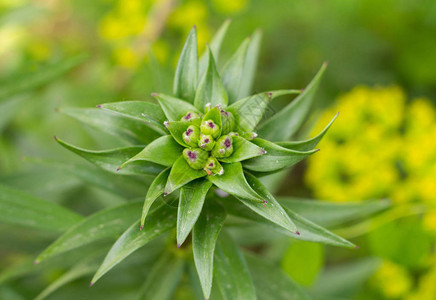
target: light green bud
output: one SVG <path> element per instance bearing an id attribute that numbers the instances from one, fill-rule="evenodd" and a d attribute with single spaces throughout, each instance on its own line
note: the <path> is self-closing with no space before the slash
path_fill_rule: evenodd
<path id="1" fill-rule="evenodd" d="M 227 135 L 224 135 L 219 138 L 216 142 L 214 147 L 212 151 L 212 155 L 217 158 L 225 158 L 230 156 L 233 152 L 233 146 L 232 137 Z"/>
<path id="2" fill-rule="evenodd" d="M 187 128 L 187 129 L 183 134 L 183 139 L 189 146 L 193 147 L 197 147 L 197 142 L 198 144 L 200 133 L 200 128 L 194 125 L 192 125 Z"/>
<path id="3" fill-rule="evenodd" d="M 207 151 L 197 148 L 185 148 L 183 151 L 183 156 L 191 168 L 199 170 L 199 169 L 203 169 L 205 165 L 209 155 Z"/>
<path id="4" fill-rule="evenodd" d="M 181 121 L 190 122 L 198 126 L 200 125 L 201 121 L 201 115 L 195 112 L 188 112 L 186 115 L 181 118 Z"/>
<path id="5" fill-rule="evenodd" d="M 224 170 L 222 166 L 217 160 L 217 159 L 211 156 L 212 157 L 209 157 L 204 168 L 208 174 L 208 175 L 215 174 L 221 175 L 224 174 Z"/>
<path id="6" fill-rule="evenodd" d="M 215 144 L 215 142 L 212 137 L 211 135 L 207 135 L 201 134 L 198 142 L 198 146 L 207 151 L 208 151 L 212 150 Z"/>
<path id="7" fill-rule="evenodd" d="M 222 133 L 220 134 L 227 134 L 231 132 L 234 129 L 235 121 L 233 114 L 224 110 L 221 110 L 222 129 Z"/>
<path id="8" fill-rule="evenodd" d="M 220 133 L 220 129 L 218 125 L 216 125 L 212 120 L 202 121 L 200 128 L 201 134 L 208 135 L 212 136 L 214 139 L 218 138 Z"/>

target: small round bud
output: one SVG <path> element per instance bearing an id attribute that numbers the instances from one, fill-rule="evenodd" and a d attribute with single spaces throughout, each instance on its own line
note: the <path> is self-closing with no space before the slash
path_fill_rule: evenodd
<path id="1" fill-rule="evenodd" d="M 232 137 L 228 136 L 229 135 L 224 135 L 219 138 L 215 144 L 215 145 L 212 151 L 212 155 L 217 158 L 222 158 L 229 157 L 233 152 L 233 148 Z"/>
<path id="2" fill-rule="evenodd" d="M 202 121 L 200 129 L 202 134 L 209 135 L 213 137 L 214 139 L 218 138 L 220 133 L 220 129 L 218 125 L 216 125 L 212 120 Z"/>
<path id="3" fill-rule="evenodd" d="M 194 169 L 203 169 L 208 158 L 208 152 L 198 148 L 187 148 L 183 150 L 183 155 L 189 166 Z"/>
<path id="4" fill-rule="evenodd" d="M 216 174 L 220 175 L 224 174 L 224 170 L 222 166 L 217 160 L 217 159 L 211 156 L 212 157 L 209 157 L 204 168 L 208 174 L 209 175 L 213 174 L 216 175 Z"/>
<path id="5" fill-rule="evenodd" d="M 215 142 L 212 137 L 211 135 L 207 135 L 201 134 L 198 142 L 198 146 L 207 151 L 208 151 L 212 150 L 215 144 Z"/>
<path id="6" fill-rule="evenodd" d="M 221 110 L 222 129 L 222 134 L 227 134 L 231 132 L 234 129 L 235 121 L 233 114 L 224 110 Z"/>
<path id="7" fill-rule="evenodd" d="M 200 129 L 196 126 L 192 125 L 187 128 L 187 129 L 183 134 L 183 139 L 189 146 L 193 147 L 197 147 L 197 142 L 198 144 L 200 133 Z"/>
<path id="8" fill-rule="evenodd" d="M 181 118 L 181 121 L 190 122 L 195 123 L 193 124 L 199 125 L 201 122 L 201 115 L 195 112 L 188 112 L 186 115 Z"/>

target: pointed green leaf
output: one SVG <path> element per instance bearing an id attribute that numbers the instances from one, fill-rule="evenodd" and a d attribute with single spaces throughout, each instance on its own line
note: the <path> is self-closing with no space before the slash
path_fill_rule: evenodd
<path id="1" fill-rule="evenodd" d="M 168 125 L 168 129 L 170 132 L 173 139 L 184 148 L 186 147 L 190 147 L 183 139 L 183 135 L 186 130 L 187 130 L 189 126 L 193 125 L 192 123 L 183 121 L 171 121 L 167 123 Z"/>
<path id="2" fill-rule="evenodd" d="M 0 186 L 0 222 L 3 223 L 24 226 L 36 229 L 46 230 L 56 232 L 61 232 L 80 221 L 83 217 L 74 212 L 53 203 L 48 202 L 23 192 L 4 186 Z"/>
<path id="3" fill-rule="evenodd" d="M 291 166 L 297 163 L 307 157 L 319 151 L 318 149 L 303 152 L 291 150 L 277 145 L 277 144 L 259 138 L 255 138 L 252 142 L 265 150 L 266 154 L 247 160 L 243 163 L 245 168 L 253 171 L 262 172 L 271 172 L 278 171 Z"/>
<path id="4" fill-rule="evenodd" d="M 250 43 L 250 38 L 246 38 L 243 42 L 239 47 L 236 52 L 229 60 L 225 65 L 222 72 L 222 80 L 225 87 L 228 93 L 229 103 L 232 103 L 238 99 L 244 76 L 244 66 L 247 53 L 248 47 Z"/>
<path id="5" fill-rule="evenodd" d="M 271 141 L 280 141 L 287 140 L 298 131 L 306 119 L 315 97 L 315 95 L 322 77 L 327 66 L 327 64 L 323 64 L 321 68 L 310 83 L 303 92 L 303 93 L 279 112 L 262 124 L 259 129 L 259 134 L 264 138 Z"/>
<path id="6" fill-rule="evenodd" d="M 215 61 L 212 53 L 210 49 L 208 49 L 208 66 L 200 82 L 195 94 L 194 105 L 201 111 L 203 111 L 206 104 L 209 103 L 213 106 L 220 104 L 220 105 L 227 106 L 228 100 L 227 93 L 222 82 L 219 74 L 216 68 Z"/>
<path id="7" fill-rule="evenodd" d="M 149 210 L 156 199 L 163 194 L 164 194 L 164 188 L 169 176 L 170 172 L 170 168 L 168 168 L 163 171 L 157 176 L 156 177 L 150 186 L 147 192 L 144 202 L 141 218 L 141 225 L 140 229 L 142 230 L 143 227 Z"/>
<path id="8" fill-rule="evenodd" d="M 142 231 L 139 230 L 139 220 L 131 225 L 121 236 L 112 247 L 94 276 L 91 283 L 93 284 L 116 265 L 122 261 L 132 253 L 145 245 L 152 240 L 175 227 L 176 210 L 166 205 L 163 205 L 151 214 L 149 215 L 148 220 Z"/>
<path id="9" fill-rule="evenodd" d="M 191 168 L 186 161 L 182 155 L 174 164 L 172 168 L 165 187 L 165 194 L 167 195 L 171 193 L 175 190 L 188 183 L 196 179 L 207 175 L 206 171 L 202 170 L 196 170 Z"/>
<path id="10" fill-rule="evenodd" d="M 200 280 L 204 296 L 207 300 L 209 298 L 212 286 L 213 270 L 213 260 L 215 247 L 217 238 L 226 218 L 225 209 L 215 202 L 213 201 L 208 201 L 205 206 L 200 216 L 193 229 L 193 252 L 195 264 Z"/>
<path id="11" fill-rule="evenodd" d="M 221 128 L 220 129 L 219 135 L 221 135 L 222 127 L 221 113 L 219 108 L 217 107 L 212 107 L 204 116 L 202 119 L 202 123 L 204 121 L 211 120 L 217 125 Z"/>
<path id="12" fill-rule="evenodd" d="M 248 299 L 255 300 L 256 297 L 254 285 L 245 259 L 237 244 L 233 240 L 224 230 L 220 235 L 215 252 L 215 270 L 214 275 L 222 296 L 224 300 L 244 300 Z"/>
<path id="13" fill-rule="evenodd" d="M 258 214 L 272 222 L 280 226 L 286 230 L 293 234 L 298 233 L 296 225 L 294 223 L 277 200 L 273 196 L 268 190 L 256 177 L 252 175 L 247 173 L 246 176 L 247 181 L 252 188 L 262 197 L 268 202 L 262 204 L 242 199 L 239 199 L 242 203 L 251 209 Z"/>
<path id="14" fill-rule="evenodd" d="M 264 199 L 254 191 L 248 183 L 244 175 L 241 163 L 237 162 L 228 164 L 226 162 L 222 165 L 224 169 L 224 175 L 208 176 L 207 175 L 207 179 L 211 181 L 215 185 L 222 190 L 237 197 L 250 200 L 256 202 L 263 203 Z"/>
<path id="15" fill-rule="evenodd" d="M 256 30 L 252 36 L 248 47 L 244 63 L 244 67 L 243 76 L 239 92 L 237 99 L 242 99 L 240 98 L 246 97 L 251 94 L 251 91 L 255 77 L 259 54 L 261 41 L 262 37 L 262 33 L 260 30 Z"/>
<path id="16" fill-rule="evenodd" d="M 141 208 L 141 202 L 133 202 L 102 210 L 84 219 L 71 227 L 62 235 L 39 255 L 35 261 L 38 263 L 54 256 L 87 244 L 104 239 L 116 239 L 120 234 L 124 232 L 129 225 L 139 216 L 139 212 Z"/>
<path id="17" fill-rule="evenodd" d="M 253 255 L 245 255 L 256 289 L 256 293 L 259 300 L 268 300 L 272 299 L 277 300 L 307 300 L 311 299 L 306 294 L 300 286 L 299 286 L 282 271 L 277 267 L 267 263 L 262 259 L 258 258 Z"/>
<path id="18" fill-rule="evenodd" d="M 154 265 L 147 276 L 147 278 L 138 295 L 137 299 L 158 300 L 168 300 L 173 299 L 173 295 L 176 290 L 178 285 L 182 278 L 184 272 L 185 263 L 183 259 L 174 255 L 173 253 L 164 253 Z"/>
<path id="19" fill-rule="evenodd" d="M 187 38 L 179 59 L 176 70 L 175 74 L 174 83 L 174 94 L 178 97 L 192 103 L 194 99 L 195 95 L 195 91 L 197 86 L 198 70 L 198 55 L 197 42 L 196 27 L 193 27 L 190 32 Z"/>
<path id="20" fill-rule="evenodd" d="M 187 184 L 181 188 L 180 198 L 178 210 L 177 223 L 177 242 L 178 246 L 182 245 L 191 231 L 201 212 L 206 195 L 208 191 L 213 184 L 207 180 L 203 179 L 198 179 Z"/>
<path id="21" fill-rule="evenodd" d="M 153 162 L 154 163 L 165 166 L 172 166 L 176 160 L 180 157 L 184 148 L 179 145 L 170 134 L 159 138 L 155 140 L 148 145 L 141 151 L 137 154 L 124 163 L 123 163 L 121 167 L 122 169 L 127 165 L 134 162 L 143 161 Z"/>
<path id="22" fill-rule="evenodd" d="M 277 142 L 276 144 L 285 148 L 298 151 L 308 151 L 314 149 L 314 147 L 316 147 L 319 142 L 324 136 L 330 127 L 336 119 L 339 113 L 333 117 L 333 118 L 327 126 L 316 136 L 310 139 L 309 139 L 302 141 Z"/>
<path id="23" fill-rule="evenodd" d="M 132 144 L 141 145 L 145 145 L 162 135 L 149 127 L 144 123 L 140 123 L 130 118 L 117 113 L 96 108 L 92 109 L 76 108 L 63 108 L 59 111 L 89 126 L 112 135 L 120 138 Z"/>
<path id="24" fill-rule="evenodd" d="M 251 132 L 254 130 L 265 114 L 272 114 L 272 109 L 268 106 L 273 99 L 280 96 L 294 94 L 298 94 L 301 92 L 298 90 L 291 90 L 278 90 L 256 94 L 239 100 L 228 107 L 227 110 L 233 114 L 235 118 L 235 125 L 236 131 L 241 132 Z"/>
<path id="25" fill-rule="evenodd" d="M 121 102 L 115 102 L 98 105 L 98 107 L 109 110 L 115 112 L 132 119 L 146 124 L 157 132 L 164 135 L 168 133 L 163 123 L 166 119 L 165 115 L 162 110 L 160 106 L 156 104 L 143 101 L 123 101 Z"/>
<path id="26" fill-rule="evenodd" d="M 153 95 L 158 101 L 165 115 L 169 121 L 180 121 L 182 117 L 186 115 L 188 112 L 192 112 L 201 113 L 196 107 L 189 103 L 181 99 L 170 96 L 163 94 L 155 93 L 151 95 Z"/>
<path id="27" fill-rule="evenodd" d="M 212 52 L 215 58 L 217 62 L 219 58 L 220 49 L 225 36 L 228 30 L 231 20 L 227 19 L 221 26 L 215 34 L 210 43 L 209 44 L 210 49 Z M 206 50 L 201 57 L 199 63 L 199 74 L 200 78 L 202 77 L 208 65 L 208 53 Z"/>
<path id="28" fill-rule="evenodd" d="M 265 150 L 262 148 L 239 136 L 232 137 L 233 145 L 233 152 L 231 156 L 227 158 L 220 158 L 219 160 L 226 163 L 237 162 L 245 160 L 265 154 Z"/>
<path id="29" fill-rule="evenodd" d="M 56 141 L 64 147 L 82 157 L 97 166 L 112 173 L 116 173 L 119 167 L 133 156 L 134 156 L 144 148 L 142 147 L 131 147 L 119 148 L 108 150 L 98 151 L 88 150 L 76 147 L 61 140 L 55 137 Z M 119 174 L 132 175 L 152 175 L 157 174 L 164 168 L 156 164 L 148 161 L 137 161 L 119 170 Z"/>

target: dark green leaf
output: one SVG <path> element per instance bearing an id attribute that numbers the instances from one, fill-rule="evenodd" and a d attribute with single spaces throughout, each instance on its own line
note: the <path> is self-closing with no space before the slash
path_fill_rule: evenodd
<path id="1" fill-rule="evenodd" d="M 76 147 L 61 140 L 55 137 L 56 141 L 64 147 L 80 156 L 99 167 L 112 173 L 116 173 L 118 169 L 120 174 L 131 175 L 151 175 L 158 174 L 164 167 L 148 161 L 137 161 L 124 167 L 126 168 L 119 169 L 121 165 L 143 149 L 141 146 L 135 147 L 129 147 L 113 149 L 109 150 L 97 151 L 88 150 Z"/>
<path id="2" fill-rule="evenodd" d="M 123 115 L 108 110 L 104 110 L 96 108 L 63 108 L 59 111 L 83 123 L 99 130 L 120 138 L 132 144 L 139 145 L 144 145 L 161 136 L 161 135 L 149 127 L 144 123 L 137 122 L 137 121 Z"/>
<path id="3" fill-rule="evenodd" d="M 202 78 L 196 91 L 195 97 L 194 104 L 200 111 L 203 111 L 206 104 L 209 103 L 213 106 L 220 104 L 220 105 L 227 106 L 228 100 L 227 93 L 222 82 L 219 74 L 216 68 L 215 61 L 212 53 L 210 49 L 208 49 L 208 66 Z"/>
<path id="4" fill-rule="evenodd" d="M 233 152 L 231 156 L 227 158 L 220 158 L 219 160 L 226 163 L 237 162 L 245 160 L 265 154 L 265 150 L 250 142 L 243 138 L 238 136 L 232 137 L 233 145 Z"/>
<path id="5" fill-rule="evenodd" d="M 303 93 L 279 112 L 262 124 L 259 129 L 259 134 L 264 138 L 271 141 L 282 141 L 287 140 L 300 129 L 301 125 L 303 124 L 307 117 L 315 97 L 315 95 L 322 77 L 327 66 L 327 64 L 323 64 L 321 68 L 310 83 L 303 92 Z"/>
<path id="6" fill-rule="evenodd" d="M 141 202 L 123 204 L 97 212 L 71 227 L 61 236 L 38 256 L 35 261 L 38 263 L 51 257 L 102 239 L 116 239 L 133 221 L 138 218 L 141 207 Z"/>
<path id="7" fill-rule="evenodd" d="M 196 170 L 191 168 L 186 161 L 182 155 L 174 164 L 172 168 L 165 187 L 165 194 L 167 195 L 171 193 L 175 190 L 188 183 L 196 179 L 207 175 L 206 171 L 202 170 Z"/>
<path id="8" fill-rule="evenodd" d="M 220 235 L 215 252 L 215 279 L 221 292 L 221 294 L 224 300 L 245 300 L 256 299 L 255 289 L 252 280 L 246 261 L 238 246 L 226 232 L 222 232 Z"/>
<path id="9" fill-rule="evenodd" d="M 189 103 L 181 99 L 170 96 L 163 94 L 155 93 L 151 95 L 153 95 L 158 101 L 165 115 L 169 121 L 180 121 L 182 117 L 186 115 L 188 112 L 192 112 L 201 113 L 196 107 Z"/>
<path id="10" fill-rule="evenodd" d="M 141 151 L 124 163 L 121 167 L 123 170 L 126 165 L 135 162 L 142 161 L 146 161 L 151 162 L 168 167 L 173 165 L 176 160 L 181 156 L 184 148 L 179 145 L 170 134 L 159 138 L 155 140 L 148 145 Z"/>
<path id="11" fill-rule="evenodd" d="M 258 172 L 272 172 L 281 170 L 285 168 L 292 166 L 305 158 L 320 150 L 317 149 L 303 152 L 292 150 L 279 146 L 276 144 L 259 138 L 255 138 L 252 142 L 265 150 L 266 154 L 244 161 L 244 167 L 247 169 Z"/>
<path id="12" fill-rule="evenodd" d="M 123 101 L 121 102 L 106 103 L 104 104 L 98 105 L 98 107 L 112 111 L 121 114 L 134 120 L 139 121 L 146 124 L 157 132 L 164 135 L 168 133 L 163 123 L 166 119 L 165 115 L 162 110 L 160 106 L 156 104 L 143 101 Z"/>
<path id="13" fill-rule="evenodd" d="M 225 163 L 222 165 L 224 169 L 224 175 L 208 176 L 207 175 L 207 179 L 211 181 L 215 185 L 222 190 L 228 193 L 243 199 L 247 199 L 255 202 L 262 203 L 264 202 L 264 199 L 253 190 L 249 184 L 248 184 L 243 172 L 242 166 L 240 162 L 232 163 L 229 164 Z"/>
<path id="14" fill-rule="evenodd" d="M 132 253 L 142 247 L 155 238 L 175 227 L 176 210 L 166 205 L 165 204 L 148 216 L 148 220 L 142 231 L 139 230 L 140 221 L 139 220 L 130 226 L 115 243 L 105 258 L 102 264 L 97 271 L 92 280 L 91 284 L 93 284 L 100 278 L 116 265 L 122 261 Z"/>
<path id="15" fill-rule="evenodd" d="M 253 84 L 256 72 L 261 40 L 262 38 L 262 33 L 260 30 L 256 30 L 253 34 L 249 43 L 244 63 L 244 67 L 243 76 L 240 87 L 239 92 L 237 99 L 242 99 L 240 98 L 246 97 L 250 94 Z"/>
<path id="16" fill-rule="evenodd" d="M 293 141 L 277 142 L 276 144 L 285 148 L 298 151 L 308 151 L 314 149 L 314 147 L 316 147 L 319 142 L 324 136 L 330 127 L 336 119 L 339 113 L 333 117 L 333 118 L 327 126 L 316 136 L 310 139 L 309 139 L 302 141 Z"/>
<path id="17" fill-rule="evenodd" d="M 209 298 L 212 286 L 213 270 L 213 260 L 215 247 L 217 238 L 226 218 L 225 210 L 220 205 L 213 201 L 208 201 L 205 206 L 200 216 L 193 229 L 193 251 L 195 264 L 200 280 L 204 296 L 207 300 Z"/>
<path id="18" fill-rule="evenodd" d="M 197 42 L 196 27 L 193 27 L 190 32 L 187 38 L 179 59 L 176 70 L 175 74 L 174 83 L 174 94 L 178 97 L 192 103 L 194 99 L 195 95 L 195 91 L 197 86 L 198 70 L 198 55 Z"/>
<path id="19" fill-rule="evenodd" d="M 212 183 L 204 179 L 199 179 L 186 184 L 181 189 L 177 221 L 177 243 L 179 247 L 185 240 L 191 231 L 201 212 L 206 195 L 208 191 L 212 185 Z"/>
<path id="20" fill-rule="evenodd" d="M 23 192 L 0 185 L 0 222 L 3 223 L 18 225 L 32 228 L 57 232 L 61 232 L 72 226 L 81 220 L 82 220 L 82 217 L 74 212 L 53 203 L 48 202 Z"/>
<path id="21" fill-rule="evenodd" d="M 183 135 L 186 130 L 187 130 L 189 126 L 193 125 L 192 123 L 184 121 L 172 121 L 168 122 L 168 129 L 170 132 L 173 139 L 179 144 L 184 147 L 190 147 L 183 139 Z"/>

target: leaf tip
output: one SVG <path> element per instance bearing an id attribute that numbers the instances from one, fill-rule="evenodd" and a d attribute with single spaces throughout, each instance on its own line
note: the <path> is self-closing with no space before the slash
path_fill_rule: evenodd
<path id="1" fill-rule="evenodd" d="M 163 123 L 166 128 L 170 127 L 169 126 L 169 121 L 164 121 L 164 123 Z"/>
<path id="2" fill-rule="evenodd" d="M 95 282 L 91 282 L 89 285 L 89 287 L 92 287 L 93 286 Z"/>
<path id="3" fill-rule="evenodd" d="M 180 243 L 177 243 L 177 248 L 180 249 L 181 245 Z"/>
<path id="4" fill-rule="evenodd" d="M 361 248 L 359 246 L 355 246 L 354 248 L 355 250 L 359 250 Z"/>
<path id="5" fill-rule="evenodd" d="M 40 262 L 37 258 L 33 263 L 34 265 L 38 265 Z"/>
<path id="6" fill-rule="evenodd" d="M 58 137 L 55 135 L 54 137 L 55 141 L 58 141 Z"/>
<path id="7" fill-rule="evenodd" d="M 328 65 L 328 61 L 326 61 L 323 63 L 323 67 L 327 67 Z"/>
<path id="8" fill-rule="evenodd" d="M 140 231 L 142 231 L 144 226 L 142 223 L 140 226 Z"/>
<path id="9" fill-rule="evenodd" d="M 116 171 L 117 172 L 121 170 L 122 166 L 121 166 L 117 168 Z"/>
<path id="10" fill-rule="evenodd" d="M 263 148 L 261 148 L 260 153 L 260 155 L 263 155 L 267 153 L 267 151 Z"/>
<path id="11" fill-rule="evenodd" d="M 161 94 L 157 93 L 151 93 L 151 96 L 153 97 L 157 97 Z"/>
<path id="12" fill-rule="evenodd" d="M 299 236 L 300 236 L 300 232 L 297 230 L 294 232 Z"/>
<path id="13" fill-rule="evenodd" d="M 96 105 L 97 108 L 102 108 L 102 105 Z"/>
<path id="14" fill-rule="evenodd" d="M 166 191 L 164 193 L 164 197 L 166 197 L 169 193 L 170 192 Z"/>

